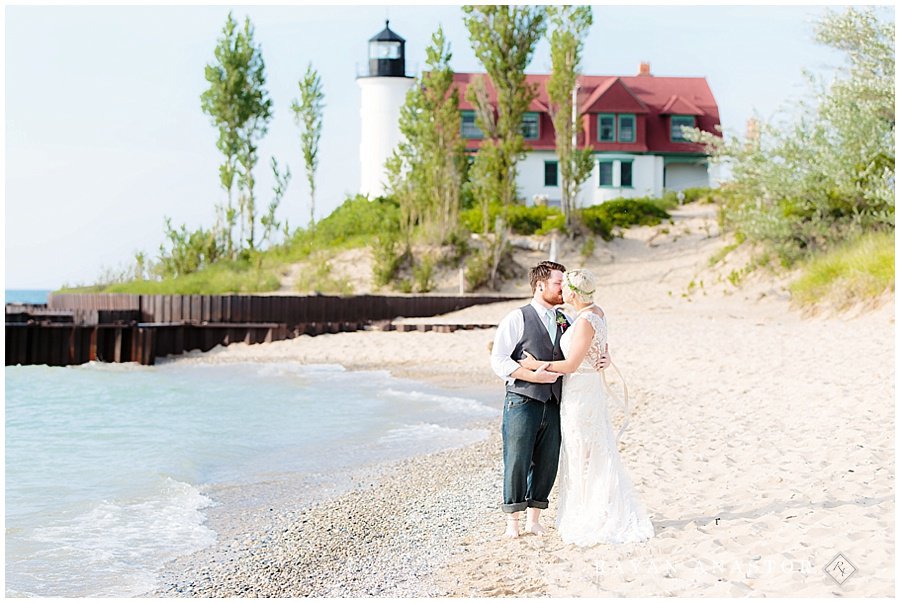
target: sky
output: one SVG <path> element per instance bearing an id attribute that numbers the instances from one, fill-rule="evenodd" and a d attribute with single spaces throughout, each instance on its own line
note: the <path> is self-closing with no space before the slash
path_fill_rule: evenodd
<path id="1" fill-rule="evenodd" d="M 47 289 L 94 282 L 103 271 L 129 266 L 138 250 L 155 256 L 163 239 L 164 218 L 193 228 L 213 226 L 216 205 L 226 199 L 218 181 L 219 154 L 215 147 L 216 131 L 200 107 L 205 65 L 210 62 L 229 8 L 221 6 L 5 6 L 5 178 L 5 288 L 10 289 Z M 260 146 L 256 195 L 262 208 L 272 199 L 271 156 L 290 166 L 294 176 L 278 213 L 293 226 L 305 225 L 309 212 L 309 197 L 299 145 L 299 131 L 288 108 L 298 93 L 297 83 L 310 62 L 321 74 L 326 102 L 317 181 L 316 218 L 324 217 L 359 189 L 360 91 L 355 79 L 366 67 L 367 42 L 390 18 L 390 28 L 406 39 L 407 72 L 415 75 L 425 66 L 425 48 L 438 25 L 442 25 L 453 50 L 452 69 L 462 72 L 483 72 L 468 43 L 460 6 L 233 6 L 236 19 L 251 18 L 264 60 L 275 115 Z M 583 73 L 593 75 L 635 75 L 641 61 L 648 61 L 655 76 L 705 76 L 716 98 L 724 131 L 743 135 L 747 118 L 777 119 L 810 90 L 802 75 L 804 68 L 828 80 L 843 63 L 842 55 L 814 42 L 813 22 L 837 6 L 601 6 L 594 6 L 594 24 L 585 46 Z M 549 73 L 549 46 L 542 41 L 527 72 Z M 881 14 L 893 20 L 893 9 L 882 7 Z"/>

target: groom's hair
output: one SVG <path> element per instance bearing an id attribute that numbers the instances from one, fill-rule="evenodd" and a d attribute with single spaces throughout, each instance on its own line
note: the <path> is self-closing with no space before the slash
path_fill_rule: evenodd
<path id="1" fill-rule="evenodd" d="M 529 275 L 532 292 L 533 295 L 536 290 L 538 282 L 541 282 L 547 281 L 550 277 L 553 270 L 557 270 L 563 272 L 566 270 L 564 266 L 558 263 L 550 261 L 543 261 L 529 270 Z"/>

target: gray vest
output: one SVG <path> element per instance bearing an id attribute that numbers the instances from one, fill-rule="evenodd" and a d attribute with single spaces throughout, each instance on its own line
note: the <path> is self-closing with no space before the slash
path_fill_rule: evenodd
<path id="1" fill-rule="evenodd" d="M 557 322 L 555 342 L 551 341 L 543 320 L 529 303 L 520 309 L 524 319 L 524 331 L 522 337 L 515 347 L 511 356 L 514 361 L 524 358 L 524 351 L 528 352 L 535 358 L 539 360 L 560 360 L 564 359 L 560 346 L 562 331 Z M 513 383 L 506 386 L 507 391 L 517 393 L 540 401 L 547 402 L 551 400 L 551 395 L 558 404 L 561 396 L 562 376 L 552 384 L 534 383 L 516 379 Z"/>

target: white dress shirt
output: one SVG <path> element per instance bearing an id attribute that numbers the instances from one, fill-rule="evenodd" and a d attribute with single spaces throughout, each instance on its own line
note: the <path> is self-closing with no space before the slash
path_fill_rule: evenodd
<path id="1" fill-rule="evenodd" d="M 517 309 L 504 317 L 499 324 L 495 336 L 491 354 L 491 366 L 494 372 L 508 384 L 513 383 L 514 379 L 509 375 L 521 366 L 511 356 L 516 346 L 522 338 L 524 333 L 524 319 L 521 309 Z M 530 305 L 535 309 L 542 324 L 547 325 L 548 314 L 552 315 L 555 324 L 556 308 L 545 308 L 532 299 Z M 571 318 L 566 314 L 567 321 L 571 324 Z M 548 331 L 547 336 L 551 338 Z"/>

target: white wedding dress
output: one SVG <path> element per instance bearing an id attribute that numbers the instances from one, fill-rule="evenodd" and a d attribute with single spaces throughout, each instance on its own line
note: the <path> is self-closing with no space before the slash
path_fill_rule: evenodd
<path id="1" fill-rule="evenodd" d="M 579 315 L 562 336 L 560 342 L 563 353 L 567 356 L 571 343 L 571 336 L 579 319 L 588 321 L 594 327 L 594 336 L 586 356 L 578 370 L 564 377 L 560 410 L 561 444 L 559 471 L 559 496 L 556 525 L 561 538 L 564 542 L 581 546 L 590 546 L 600 543 L 613 544 L 642 541 L 654 537 L 654 528 L 621 461 L 607 408 L 610 396 L 600 375 L 590 364 L 603 352 L 607 339 L 606 319 L 587 311 Z"/>

